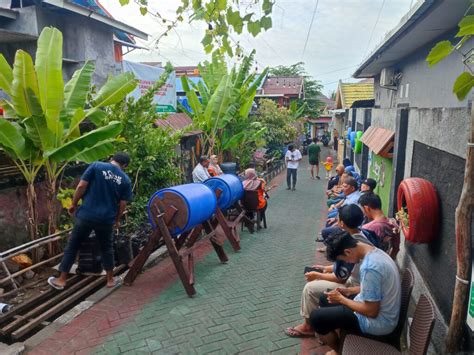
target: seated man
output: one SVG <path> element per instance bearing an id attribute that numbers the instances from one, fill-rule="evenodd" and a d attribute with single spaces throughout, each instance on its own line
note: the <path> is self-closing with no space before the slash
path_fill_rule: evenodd
<path id="1" fill-rule="evenodd" d="M 360 197 L 360 192 L 358 189 L 358 185 L 356 180 L 352 177 L 348 177 L 344 179 L 342 187 L 344 195 L 344 199 L 337 203 L 333 205 L 329 208 L 328 217 L 328 224 L 330 225 L 334 223 L 336 219 L 337 215 L 337 211 L 340 207 L 351 204 L 357 204 Z"/>
<path id="2" fill-rule="evenodd" d="M 394 330 L 398 322 L 401 298 L 401 287 L 400 278 L 397 266 L 394 262 L 385 252 L 370 245 L 357 241 L 348 232 L 344 231 L 333 235 L 326 241 L 327 245 L 326 257 L 331 261 L 341 260 L 348 263 L 360 263 L 360 287 L 359 291 L 351 289 L 339 288 L 325 293 L 325 297 L 330 307 L 321 307 L 313 311 L 310 316 L 310 324 L 319 336 L 320 340 L 332 348 L 335 354 L 340 351 L 339 335 L 336 331 L 340 329 L 357 334 L 387 335 Z M 320 301 L 322 306 L 325 301 L 323 297 Z M 354 294 L 358 294 L 355 298 L 351 299 Z"/>
<path id="3" fill-rule="evenodd" d="M 209 158 L 206 156 L 201 156 L 199 160 L 199 162 L 195 167 L 192 173 L 193 182 L 197 183 L 201 183 L 210 178 L 211 177 L 208 171 L 208 169 L 210 162 Z"/>
<path id="4" fill-rule="evenodd" d="M 341 177 L 344 172 L 344 166 L 341 164 L 339 164 L 336 168 L 336 175 L 329 180 L 328 183 L 327 188 L 328 192 L 332 190 L 335 186 L 343 184 L 342 183 Z"/>
<path id="5" fill-rule="evenodd" d="M 360 197 L 359 202 L 366 216 L 370 221 L 362 226 L 361 228 L 374 232 L 379 240 L 381 249 L 388 253 L 394 260 L 399 250 L 400 242 L 400 236 L 398 226 L 394 221 L 386 217 L 381 209 L 382 205 L 380 197 L 374 193 L 365 193 Z"/>
<path id="6" fill-rule="evenodd" d="M 333 187 L 333 189 L 327 191 L 327 195 L 328 199 L 327 202 L 327 206 L 328 208 L 335 204 L 345 198 L 344 197 L 342 186 L 343 182 L 346 178 L 350 176 L 349 174 L 344 172 L 341 176 L 339 180 L 341 185 L 337 185 Z"/>
<path id="7" fill-rule="evenodd" d="M 361 184 L 360 189 L 361 193 L 373 192 L 377 185 L 377 181 L 371 178 L 366 178 L 368 179 L 363 180 Z"/>
<path id="8" fill-rule="evenodd" d="M 311 326 L 309 320 L 311 312 L 319 307 L 319 297 L 328 289 L 333 289 L 344 286 L 351 287 L 355 287 L 359 285 L 359 265 L 347 264 L 338 262 L 333 265 L 327 266 L 317 265 L 313 266 L 322 270 L 322 272 L 311 271 L 305 274 L 307 282 L 302 292 L 300 313 L 304 320 L 302 324 L 285 329 L 285 333 L 289 336 L 293 337 L 310 336 L 314 336 L 314 331 Z M 367 244 L 371 244 L 369 240 L 360 232 L 359 227 L 361 224 L 364 216 L 362 210 L 356 205 L 348 205 L 340 209 L 338 225 L 343 230 L 347 231 L 357 240 Z"/>

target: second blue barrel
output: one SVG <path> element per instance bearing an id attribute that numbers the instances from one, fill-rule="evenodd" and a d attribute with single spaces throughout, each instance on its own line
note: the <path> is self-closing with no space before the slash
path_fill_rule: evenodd
<path id="1" fill-rule="evenodd" d="M 225 210 L 232 206 L 236 201 L 240 200 L 243 196 L 244 191 L 242 183 L 238 177 L 234 175 L 230 174 L 225 174 L 208 179 L 203 183 L 215 192 L 220 189 L 220 194 L 217 200 L 217 205 L 221 210 Z"/>
<path id="2" fill-rule="evenodd" d="M 190 184 L 185 184 L 163 189 L 155 192 L 148 202 L 148 212 L 149 220 L 153 228 L 157 228 L 154 215 L 156 212 L 155 206 L 162 210 L 172 207 L 176 208 L 177 212 L 168 227 L 172 235 L 177 235 L 189 230 L 198 225 L 211 218 L 216 210 L 217 202 L 215 194 L 208 186 L 200 183 L 194 183 Z"/>

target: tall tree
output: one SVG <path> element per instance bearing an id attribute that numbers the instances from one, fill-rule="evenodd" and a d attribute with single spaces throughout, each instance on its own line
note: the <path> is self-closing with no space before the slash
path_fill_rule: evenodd
<path id="1" fill-rule="evenodd" d="M 301 107 L 305 105 L 303 112 L 303 116 L 315 117 L 319 115 L 322 104 L 318 99 L 321 94 L 322 86 L 320 82 L 312 78 L 312 76 L 307 73 L 304 67 L 304 62 L 297 62 L 297 63 L 287 66 L 280 65 L 269 70 L 270 75 L 279 76 L 302 76 L 304 79 L 304 98 L 298 100 L 298 106 Z"/>

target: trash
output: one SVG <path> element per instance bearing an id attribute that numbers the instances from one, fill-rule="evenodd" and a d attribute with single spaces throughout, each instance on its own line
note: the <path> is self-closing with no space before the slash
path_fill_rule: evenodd
<path id="1" fill-rule="evenodd" d="M 10 309 L 11 308 L 10 305 L 4 303 L 0 303 L 0 313 L 7 313 Z"/>
<path id="2" fill-rule="evenodd" d="M 29 257 L 25 254 L 21 254 L 11 258 L 11 260 L 19 265 L 23 268 L 25 268 L 31 266 L 33 263 L 30 257 Z"/>
<path id="3" fill-rule="evenodd" d="M 31 270 L 24 272 L 24 278 L 28 280 L 30 280 L 34 278 L 36 274 Z"/>

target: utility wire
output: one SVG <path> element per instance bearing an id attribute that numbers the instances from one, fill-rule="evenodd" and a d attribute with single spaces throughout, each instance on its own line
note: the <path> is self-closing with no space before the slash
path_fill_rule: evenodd
<path id="1" fill-rule="evenodd" d="M 317 10 L 319 2 L 319 0 L 316 0 L 316 3 L 313 12 L 312 17 L 308 31 L 304 46 L 301 58 L 301 61 L 304 61 L 303 60 L 307 46 L 307 45 L 312 27 Z"/>
<path id="2" fill-rule="evenodd" d="M 367 56 L 371 41 L 373 37 L 376 27 L 377 26 L 380 19 L 381 14 L 386 0 L 383 0 L 382 3 L 381 7 L 380 7 L 376 21 L 374 25 L 368 42 L 367 47 L 365 51 L 365 55 Z"/>

